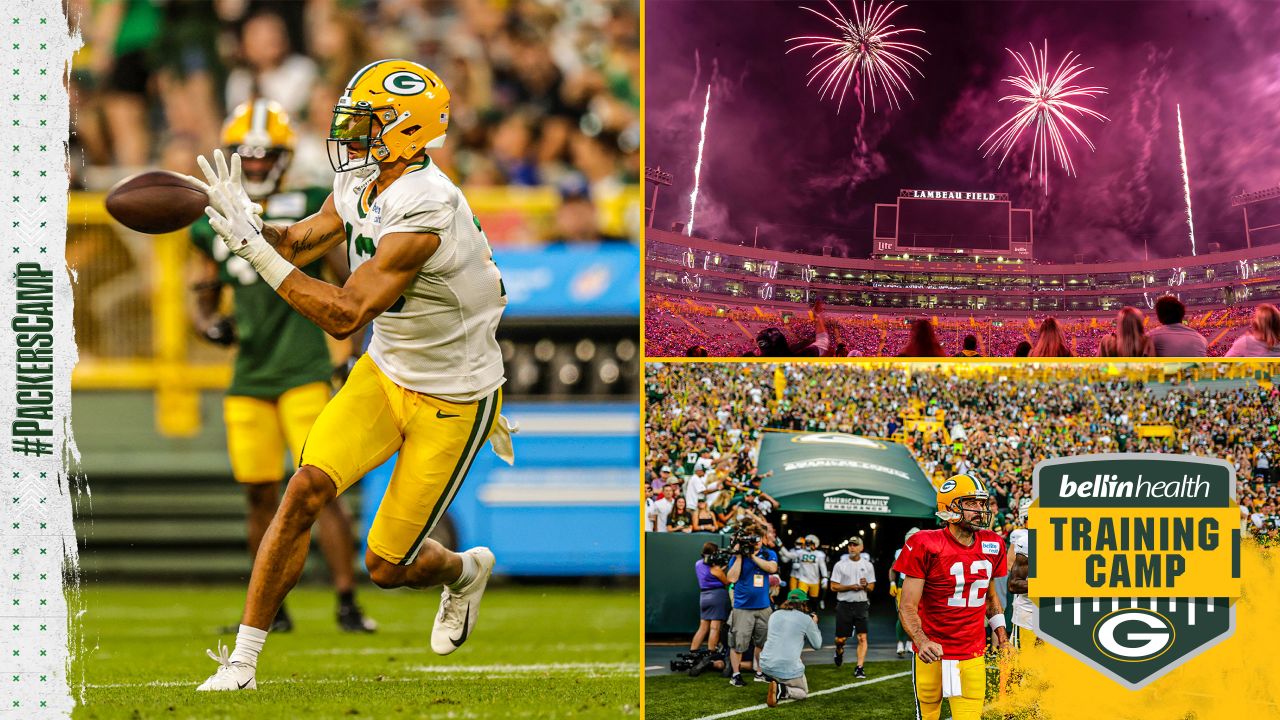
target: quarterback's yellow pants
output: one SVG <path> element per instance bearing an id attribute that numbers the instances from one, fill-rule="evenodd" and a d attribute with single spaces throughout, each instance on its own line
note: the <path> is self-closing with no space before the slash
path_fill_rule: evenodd
<path id="1" fill-rule="evenodd" d="M 388 562 L 409 564 L 423 541 L 443 515 L 465 477 L 470 466 L 495 426 L 501 407 L 501 390 L 472 403 L 454 403 L 398 386 L 377 368 L 367 354 L 358 360 L 343 387 L 324 408 L 305 441 L 300 464 L 313 466 L 329 475 L 339 494 L 398 451 L 399 455 L 387 489 L 368 535 L 368 548 Z"/>
<path id="2" fill-rule="evenodd" d="M 241 483 L 276 483 L 284 477 L 283 460 L 286 444 L 293 462 L 297 463 L 308 433 L 332 395 L 328 383 L 316 382 L 293 388 L 273 399 L 234 395 L 224 397 L 224 419 L 226 424 L 228 453 L 234 478 Z"/>
<path id="3" fill-rule="evenodd" d="M 986 688 L 985 658 L 981 656 L 957 662 L 961 694 L 947 698 L 952 720 L 981 720 Z M 913 654 L 913 681 L 917 703 L 916 720 L 939 720 L 943 698 L 943 661 L 925 663 Z"/>

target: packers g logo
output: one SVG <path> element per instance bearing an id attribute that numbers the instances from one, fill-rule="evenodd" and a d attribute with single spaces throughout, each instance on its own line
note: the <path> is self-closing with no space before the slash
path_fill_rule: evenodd
<path id="1" fill-rule="evenodd" d="M 954 480 L 948 479 L 939 487 L 939 492 L 944 493 L 949 492 L 955 488 L 956 484 Z"/>
<path id="2" fill-rule="evenodd" d="M 1140 662 L 1156 658 L 1171 647 L 1176 636 L 1176 631 L 1171 621 L 1160 613 L 1140 608 L 1127 608 L 1108 613 L 1100 618 L 1093 628 L 1093 640 L 1096 647 L 1108 657 L 1121 662 Z"/>
<path id="3" fill-rule="evenodd" d="M 383 82 L 384 89 L 394 94 L 401 95 L 416 95 L 426 89 L 427 84 L 425 80 L 417 74 L 407 71 L 397 71 L 387 76 Z"/>

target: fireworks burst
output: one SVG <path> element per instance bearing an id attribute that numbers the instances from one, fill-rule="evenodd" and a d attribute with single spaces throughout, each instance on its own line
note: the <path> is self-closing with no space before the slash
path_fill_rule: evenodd
<path id="1" fill-rule="evenodd" d="M 694 227 L 694 219 L 699 188 L 700 172 L 702 164 L 703 152 L 705 141 L 711 88 L 710 83 L 707 88 L 701 125 L 697 156 L 694 173 L 695 177 L 695 183 L 690 199 L 690 216 L 687 228 L 687 235 L 692 236 Z"/>
<path id="2" fill-rule="evenodd" d="M 874 113 L 877 89 L 886 96 L 890 105 L 899 108 L 898 90 L 915 99 L 905 83 L 913 71 L 923 79 L 923 74 L 915 65 L 928 51 L 918 45 L 897 41 L 895 37 L 908 33 L 925 33 L 919 28 L 898 28 L 888 21 L 906 6 L 890 3 L 880 6 L 868 0 L 859 7 L 858 0 L 852 0 L 853 17 L 846 17 L 831 0 L 826 1 L 835 15 L 830 16 L 809 7 L 803 8 L 833 25 L 839 31 L 837 36 L 802 36 L 790 38 L 786 42 L 797 44 L 788 49 L 787 53 L 805 48 L 815 48 L 812 57 L 818 62 L 808 73 L 808 85 L 820 80 L 820 99 L 834 99 L 839 92 L 838 114 L 842 108 L 848 90 L 852 87 L 860 103 L 869 93 Z"/>
<path id="3" fill-rule="evenodd" d="M 1069 84 L 1076 78 L 1091 69 L 1078 64 L 1079 55 L 1069 52 L 1051 73 L 1047 61 L 1047 39 L 1042 53 L 1037 54 L 1031 44 L 1031 64 L 1019 53 L 1006 48 L 1021 68 L 1022 74 L 1003 79 L 1022 91 L 999 99 L 1022 105 L 1018 111 L 983 141 L 979 148 L 985 158 L 1002 148 L 1001 166 L 1026 129 L 1033 129 L 1033 140 L 1029 177 L 1034 175 L 1038 165 L 1041 185 L 1048 194 L 1048 165 L 1051 154 L 1069 175 L 1075 176 L 1076 172 L 1065 140 L 1068 135 L 1094 149 L 1092 142 L 1066 111 L 1074 113 L 1076 118 L 1089 117 L 1106 122 L 1108 118 L 1073 101 L 1084 98 L 1091 99 L 1108 91 L 1102 87 L 1085 87 Z"/>

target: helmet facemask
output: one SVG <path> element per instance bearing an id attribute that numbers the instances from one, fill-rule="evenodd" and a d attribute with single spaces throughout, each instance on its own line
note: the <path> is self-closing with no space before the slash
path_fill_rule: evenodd
<path id="1" fill-rule="evenodd" d="M 992 523 L 993 515 L 988 504 L 989 495 L 966 495 L 952 501 L 948 508 L 954 518 L 950 521 L 959 525 L 963 529 L 971 533 L 981 529 L 989 529 Z M 976 514 L 977 519 L 970 519 Z"/>
<path id="2" fill-rule="evenodd" d="M 289 148 L 266 146 L 262 144 L 246 142 L 228 147 L 227 151 L 237 153 L 242 158 L 242 184 L 251 198 L 262 199 L 279 192 L 283 179 L 291 161 L 292 152 Z"/>
<path id="3" fill-rule="evenodd" d="M 364 101 L 353 105 L 340 104 L 335 107 L 327 145 L 329 160 L 334 171 L 339 173 L 374 166 L 388 158 L 390 153 L 381 139 L 384 128 L 381 112 L 376 111 Z M 363 155 L 352 156 L 350 151 L 353 147 L 358 152 L 363 151 Z M 394 111 L 385 110 L 390 116 L 394 118 Z"/>

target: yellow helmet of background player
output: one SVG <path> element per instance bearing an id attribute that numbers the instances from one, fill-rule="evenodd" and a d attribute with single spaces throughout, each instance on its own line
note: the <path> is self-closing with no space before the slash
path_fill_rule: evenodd
<path id="1" fill-rule="evenodd" d="M 983 483 L 970 475 L 954 475 L 937 486 L 937 517 L 947 523 L 960 523 L 966 530 L 973 531 L 980 528 L 987 528 L 991 525 L 992 514 L 987 504 L 990 495 Z M 979 513 L 979 519 L 977 524 L 964 521 L 964 512 Z M 962 502 L 974 499 L 981 500 L 981 508 L 971 507 L 962 509 Z"/>
<path id="2" fill-rule="evenodd" d="M 415 157 L 425 149 L 443 146 L 449 118 L 450 93 L 437 75 L 425 66 L 404 59 L 388 59 L 374 62 L 364 67 L 353 76 L 334 109 L 328 146 L 331 165 L 337 173 Z"/>
<path id="3" fill-rule="evenodd" d="M 222 143 L 230 151 L 239 154 L 242 159 L 243 184 L 250 197 L 261 199 L 277 192 L 290 163 L 295 143 L 295 135 L 286 112 L 275 102 L 259 99 L 239 105 L 230 115 L 223 126 Z"/>

